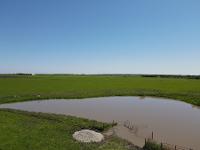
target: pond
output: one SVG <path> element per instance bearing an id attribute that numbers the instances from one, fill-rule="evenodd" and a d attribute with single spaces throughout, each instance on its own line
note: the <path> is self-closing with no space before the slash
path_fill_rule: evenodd
<path id="1" fill-rule="evenodd" d="M 54 100 L 56 99 L 48 100 L 43 100 L 24 102 L 5 104 L 0 105 L 0 108 L 7 108 L 16 109 L 35 112 L 40 112 L 62 114 L 76 116 L 95 120 L 103 122 L 112 122 L 113 120 L 119 124 L 113 129 L 118 136 L 127 140 L 138 146 L 144 146 L 144 139 L 152 137 L 152 131 L 153 133 L 153 137 L 156 141 L 161 142 L 192 148 L 197 150 L 200 149 L 200 109 L 192 105 L 179 101 L 172 100 L 159 98 L 147 97 L 102 97 L 100 98 L 90 98 L 78 100 Z"/>

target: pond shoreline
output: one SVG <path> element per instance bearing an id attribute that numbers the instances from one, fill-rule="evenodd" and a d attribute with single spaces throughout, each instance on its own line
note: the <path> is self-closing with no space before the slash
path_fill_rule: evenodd
<path id="1" fill-rule="evenodd" d="M 156 140 L 159 142 L 164 142 L 181 145 L 188 147 L 192 146 L 191 143 L 192 143 L 198 147 L 198 143 L 193 142 L 200 137 L 200 133 L 195 132 L 199 129 L 200 122 L 196 117 L 200 115 L 200 110 L 196 108 L 189 104 L 179 101 L 167 99 L 163 99 L 151 97 L 131 97 L 133 96 L 123 97 L 120 96 L 116 97 L 108 97 L 92 98 L 81 100 L 76 99 L 66 100 L 44 100 L 38 101 L 20 102 L 0 105 L 0 108 L 5 107 L 5 108 L 18 109 L 28 111 L 61 114 L 75 116 L 92 120 L 96 120 L 102 122 L 112 123 L 114 120 L 118 125 L 114 129 L 116 135 L 123 139 L 127 140 L 135 145 L 142 147 L 145 142 L 145 138 L 149 138 L 152 132 L 154 132 Z M 188 131 L 181 125 L 184 124 L 188 127 L 192 124 L 189 123 L 193 121 L 192 130 Z M 173 127 L 168 125 L 168 122 L 173 122 Z M 183 136 L 186 135 L 191 139 L 190 141 Z M 173 137 L 176 135 L 176 138 Z"/>
<path id="2" fill-rule="evenodd" d="M 163 78 L 151 77 L 113 76 L 49 76 L 36 76 L 38 75 L 27 78 L 23 77 L 17 78 L 0 78 L 0 103 L 5 103 L 12 102 L 33 100 L 40 99 L 73 99 L 98 97 L 119 96 L 150 96 L 166 98 L 174 99 L 182 101 L 199 106 L 200 106 L 200 80 L 190 79 Z"/>

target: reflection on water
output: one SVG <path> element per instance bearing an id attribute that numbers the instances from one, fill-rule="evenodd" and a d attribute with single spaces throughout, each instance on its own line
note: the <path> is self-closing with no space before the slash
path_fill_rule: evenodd
<path id="1" fill-rule="evenodd" d="M 159 98 L 142 97 L 105 97 L 101 98 L 91 98 L 83 100 L 50 100 L 34 101 L 24 102 L 9 104 L 4 104 L 0 106 L 0 108 L 11 108 L 30 111 L 63 114 L 77 116 L 86 118 L 106 122 L 110 122 L 114 121 L 119 123 L 114 129 L 116 134 L 121 137 L 126 139 L 140 146 L 144 145 L 144 138 L 151 137 L 151 133 L 154 132 L 154 138 L 158 141 L 166 142 L 171 144 L 175 144 L 183 146 L 190 147 L 194 149 L 200 149 L 200 145 L 199 141 L 200 137 L 200 109 L 195 108 L 191 105 L 183 102 Z"/>

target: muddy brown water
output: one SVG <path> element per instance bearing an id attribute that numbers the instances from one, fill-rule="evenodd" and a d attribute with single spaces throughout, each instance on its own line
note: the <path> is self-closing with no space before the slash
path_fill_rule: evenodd
<path id="1" fill-rule="evenodd" d="M 47 100 L 13 103 L 0 105 L 0 108 L 7 108 L 16 109 L 35 112 L 42 112 L 49 113 L 62 114 L 76 116 L 85 118 L 92 119 L 103 122 L 112 122 L 113 120 L 119 124 L 114 128 L 115 133 L 120 137 L 125 139 L 139 146 L 144 146 L 144 139 L 152 136 L 152 131 L 155 141 L 162 142 L 191 148 L 195 150 L 200 150 L 200 109 L 189 104 L 182 102 L 173 100 L 158 98 L 144 97 L 146 98 L 136 97 L 103 97 L 101 98 L 91 98 L 79 100 Z"/>

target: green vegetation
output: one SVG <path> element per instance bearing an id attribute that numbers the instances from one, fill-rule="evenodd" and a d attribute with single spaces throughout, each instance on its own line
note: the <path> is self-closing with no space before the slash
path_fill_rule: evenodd
<path id="1" fill-rule="evenodd" d="M 147 140 L 147 141 L 144 146 L 143 149 L 146 150 L 166 150 L 163 148 L 161 148 L 161 145 L 156 143 L 157 142 L 155 142 L 151 140 Z"/>
<path id="2" fill-rule="evenodd" d="M 14 102 L 19 101 L 23 101 L 37 99 L 62 98 L 84 98 L 89 97 L 112 96 L 155 96 L 160 97 L 171 98 L 184 101 L 196 105 L 200 105 L 200 80 L 192 79 L 176 78 L 152 77 L 130 76 L 116 76 L 114 75 L 110 76 L 106 75 L 102 76 L 94 75 L 90 76 L 82 75 L 45 75 L 23 76 L 18 75 L 13 77 L 9 76 L 8 78 L 4 76 L 0 77 L 0 103 Z"/>
<path id="3" fill-rule="evenodd" d="M 0 112 L 0 150 L 60 150 L 104 150 L 126 150 L 130 148 L 135 149 L 135 148 L 129 146 L 129 144 L 124 141 L 117 138 L 111 138 L 99 144 L 91 143 L 93 144 L 86 144 L 80 143 L 74 140 L 73 140 L 72 136 L 73 132 L 79 130 L 83 128 L 91 129 L 99 131 L 103 131 L 111 126 L 110 124 L 100 123 L 95 121 L 91 121 L 84 119 L 74 117 L 58 115 L 39 113 L 32 113 L 7 109 L 5 110 L 1 109 Z"/>
<path id="4" fill-rule="evenodd" d="M 81 98 L 107 96 L 153 96 L 177 99 L 200 106 L 200 80 L 186 78 L 150 76 L 119 76 L 111 75 L 113 76 L 106 75 L 102 76 L 96 75 L 89 76 L 83 75 L 23 75 L 18 74 L 16 75 L 0 75 L 0 103 L 4 103 L 21 101 L 25 101 L 37 99 L 64 98 Z M 134 146 L 120 139 L 114 137 L 110 138 L 99 144 L 91 143 L 93 144 L 85 144 L 77 142 L 71 138 L 74 131 L 84 128 L 88 128 L 102 132 L 103 131 L 112 125 L 74 117 L 58 115 L 38 113 L 32 113 L 20 111 L 4 109 L 0 110 L 0 150 L 9 150 L 13 149 L 18 150 L 36 149 L 49 150 L 59 149 L 60 150 L 65 149 L 80 150 L 78 149 L 87 150 L 93 149 L 102 150 L 119 150 L 136 149 Z M 159 149 L 159 144 L 147 142 L 144 149 L 149 150 L 155 150 Z"/>

